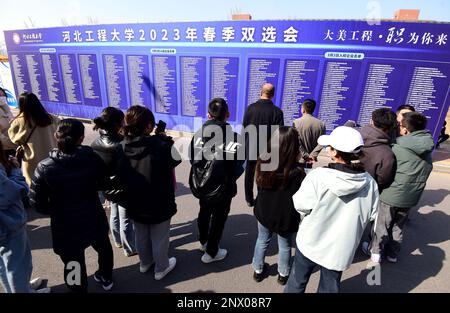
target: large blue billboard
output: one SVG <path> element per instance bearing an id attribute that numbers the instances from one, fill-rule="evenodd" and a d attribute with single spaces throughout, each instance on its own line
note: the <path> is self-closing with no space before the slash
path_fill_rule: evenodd
<path id="1" fill-rule="evenodd" d="M 368 123 L 373 110 L 380 107 L 395 108 L 402 104 L 410 104 L 429 118 L 429 128 L 436 139 L 449 108 L 450 74 L 450 46 L 448 39 L 450 23 L 383 22 L 379 25 L 371 25 L 363 21 L 294 21 L 245 21 L 103 25 L 6 31 L 5 35 L 16 92 L 32 91 L 38 95 L 48 110 L 57 114 L 93 119 L 105 106 L 114 106 L 125 110 L 132 105 L 145 105 L 155 113 L 157 119 L 165 120 L 171 129 L 194 131 L 206 117 L 208 100 L 214 97 L 223 97 L 228 101 L 231 112 L 230 124 L 240 126 L 246 106 L 258 99 L 260 87 L 267 81 L 276 85 L 275 103 L 284 111 L 286 125 L 299 116 L 300 103 L 307 98 L 315 98 L 318 104 L 315 114 L 326 122 L 328 132 L 352 118 L 363 125 Z"/>

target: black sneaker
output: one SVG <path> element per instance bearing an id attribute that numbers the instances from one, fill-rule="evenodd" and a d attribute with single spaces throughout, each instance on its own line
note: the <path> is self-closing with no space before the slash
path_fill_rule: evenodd
<path id="1" fill-rule="evenodd" d="M 94 277 L 93 275 L 95 281 L 98 283 L 102 284 L 103 289 L 106 291 L 110 291 L 114 285 L 112 280 L 111 279 L 107 279 L 100 275 L 98 271 L 96 273 L 95 271 Z"/>
<path id="2" fill-rule="evenodd" d="M 289 276 L 281 276 L 279 273 L 277 281 L 280 285 L 284 286 L 284 284 L 285 286 L 289 278 Z"/>
<path id="3" fill-rule="evenodd" d="M 259 283 L 260 282 L 264 279 L 264 272 L 259 273 L 258 274 L 255 270 L 253 274 L 253 279 L 257 282 Z"/>
<path id="4" fill-rule="evenodd" d="M 253 274 L 253 279 L 257 282 L 259 283 L 260 282 L 264 279 L 267 268 L 268 268 L 268 264 L 266 263 L 264 263 L 263 269 L 261 273 L 257 273 L 255 270 Z"/>

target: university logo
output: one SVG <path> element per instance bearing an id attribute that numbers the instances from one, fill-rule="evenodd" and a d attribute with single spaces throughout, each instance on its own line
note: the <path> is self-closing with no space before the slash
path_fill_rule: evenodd
<path id="1" fill-rule="evenodd" d="M 13 36 L 13 42 L 18 45 L 19 44 L 21 43 L 21 38 L 19 34 L 18 33 L 14 33 Z"/>

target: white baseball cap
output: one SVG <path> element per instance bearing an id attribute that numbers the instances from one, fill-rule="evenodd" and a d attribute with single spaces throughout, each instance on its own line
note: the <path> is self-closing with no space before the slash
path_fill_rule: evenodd
<path id="1" fill-rule="evenodd" d="M 345 126 L 341 126 L 336 128 L 332 131 L 330 135 L 323 135 L 318 138 L 318 144 L 324 146 L 330 146 L 339 151 L 349 153 L 356 153 L 360 151 L 364 144 L 361 134 L 355 128 Z"/>

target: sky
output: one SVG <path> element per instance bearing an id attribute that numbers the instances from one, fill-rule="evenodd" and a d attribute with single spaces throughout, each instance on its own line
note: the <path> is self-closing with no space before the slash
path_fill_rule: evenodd
<path id="1" fill-rule="evenodd" d="M 382 18 L 393 18 L 396 9 L 421 9 L 420 19 L 450 22 L 450 1 L 446 0 L 311 0 L 162 0 L 122 0 L 118 1 L 108 0 L 0 0 L 1 15 L 0 22 L 0 51 L 4 30 L 61 26 L 66 25 L 127 23 L 141 22 L 212 21 L 229 20 L 233 13 L 250 13 L 254 20 L 274 19 L 363 19 L 378 16 Z"/>

